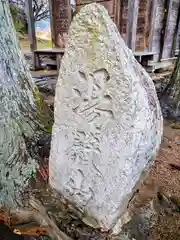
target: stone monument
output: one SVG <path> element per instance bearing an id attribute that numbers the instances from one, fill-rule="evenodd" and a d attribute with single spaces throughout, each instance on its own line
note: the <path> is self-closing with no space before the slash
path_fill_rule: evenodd
<path id="1" fill-rule="evenodd" d="M 84 221 L 95 227 L 99 227 L 105 231 L 114 227 L 122 215 L 126 212 L 128 203 L 144 171 L 148 170 L 149 166 L 153 163 L 161 141 L 163 124 L 161 112 L 154 85 L 149 75 L 135 59 L 132 52 L 125 44 L 112 20 L 103 6 L 93 3 L 82 8 L 72 21 L 69 32 L 69 37 L 64 56 L 62 60 L 56 91 L 55 102 L 55 120 L 53 128 L 50 159 L 49 165 L 51 186 L 57 190 L 69 201 L 84 213 Z"/>

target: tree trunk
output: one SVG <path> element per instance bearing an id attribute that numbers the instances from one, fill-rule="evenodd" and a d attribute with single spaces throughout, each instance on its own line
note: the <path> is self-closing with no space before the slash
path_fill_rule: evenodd
<path id="1" fill-rule="evenodd" d="M 21 52 L 9 10 L 8 1 L 0 0 L 0 95 L 1 99 L 0 104 L 0 154 L 0 196 L 1 218 L 5 223 L 9 222 L 4 218 L 12 214 L 10 225 L 16 224 L 19 218 L 23 221 L 30 222 L 34 219 L 42 221 L 41 214 L 34 216 L 32 209 L 35 209 L 39 211 L 39 207 L 34 199 L 30 199 L 30 195 L 36 197 L 36 192 L 40 192 L 43 187 L 43 192 L 47 190 L 46 185 L 48 177 L 47 171 L 48 167 L 48 162 L 40 158 L 38 144 L 43 137 L 51 130 L 52 120 L 49 110 L 45 106 L 36 87 L 33 84 L 27 65 Z M 36 184 L 38 178 L 41 183 L 41 187 L 37 191 Z M 46 225 L 52 224 L 48 218 L 46 219 Z M 26 231 L 31 229 L 26 227 Z"/>
<path id="2" fill-rule="evenodd" d="M 179 54 L 174 70 L 168 85 L 167 86 L 163 92 L 160 100 L 164 117 L 176 120 L 180 120 L 180 54 Z"/>
<path id="3" fill-rule="evenodd" d="M 83 218 L 83 214 L 75 209 L 60 196 L 55 190 L 51 189 L 48 183 L 48 153 L 43 159 L 39 148 L 43 145 L 43 141 L 46 143 L 46 137 L 51 131 L 52 121 L 52 117 L 49 111 L 45 106 L 36 87 L 34 85 L 19 45 L 11 17 L 9 8 L 8 1 L 4 0 L 0 0 L 0 223 L 2 221 L 11 227 L 15 232 L 32 235 L 47 234 L 53 239 L 70 239 L 66 234 L 70 235 L 74 239 L 79 239 L 84 235 L 89 236 L 85 239 L 104 239 L 104 234 L 85 225 L 78 219 Z M 45 144 L 44 151 L 49 147 Z M 63 233 L 60 228 L 67 233 Z"/>
<path id="4" fill-rule="evenodd" d="M 0 3 L 0 79 L 1 108 L 0 135 L 0 142 L 1 150 L 0 159 L 1 169 L 0 180 L 1 186 L 0 203 L 3 205 L 13 206 L 22 204 L 21 198 L 21 194 L 28 184 L 28 182 L 35 173 L 37 168 L 37 164 L 34 156 L 30 153 L 28 144 L 33 138 L 33 142 L 35 142 L 38 136 L 43 130 L 43 126 L 38 120 L 38 112 L 35 103 L 33 93 L 38 94 L 33 85 L 29 71 L 27 69 L 23 55 L 21 53 L 12 21 L 10 17 L 10 12 L 6 1 L 1 0 Z"/>

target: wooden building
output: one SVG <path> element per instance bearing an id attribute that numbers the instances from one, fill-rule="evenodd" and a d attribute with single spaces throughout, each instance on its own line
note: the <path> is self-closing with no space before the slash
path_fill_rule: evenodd
<path id="1" fill-rule="evenodd" d="M 85 5 L 94 2 L 100 3 L 106 7 L 112 19 L 116 24 L 119 31 L 126 43 L 132 50 L 138 61 L 149 71 L 153 71 L 156 69 L 171 66 L 174 61 L 175 60 L 180 48 L 180 0 L 76 0 L 76 13 Z M 49 0 L 50 5 L 52 36 L 53 46 L 58 48 L 58 36 L 67 33 L 71 20 L 72 22 L 73 14 L 71 7 L 70 0 Z"/>
<path id="2" fill-rule="evenodd" d="M 118 28 L 121 35 L 127 44 L 133 51 L 136 58 L 145 66 L 147 70 L 152 71 L 156 69 L 171 66 L 175 59 L 179 51 L 180 45 L 180 0 L 103 0 L 96 1 L 90 0 L 79 0 L 77 4 L 77 8 L 81 7 L 85 4 L 92 2 L 98 2 L 104 5 L 108 10 L 110 15 L 116 24 Z"/>

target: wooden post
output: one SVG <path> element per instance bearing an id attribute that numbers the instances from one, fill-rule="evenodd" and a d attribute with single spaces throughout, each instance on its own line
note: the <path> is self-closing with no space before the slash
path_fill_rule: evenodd
<path id="1" fill-rule="evenodd" d="M 155 32 L 156 15 L 157 7 L 157 1 L 159 0 L 153 0 L 152 3 L 151 18 L 150 34 L 149 35 L 149 45 L 148 49 L 151 53 L 153 50 L 153 43 Z"/>
<path id="2" fill-rule="evenodd" d="M 167 6 L 168 12 L 167 20 L 166 24 L 164 36 L 162 50 L 162 59 L 170 58 L 172 57 L 172 53 L 173 41 L 174 33 L 176 26 L 178 16 L 179 4 L 179 0 L 170 0 L 169 3 L 168 8 Z"/>
<path id="3" fill-rule="evenodd" d="M 115 18 L 115 22 L 120 33 L 120 21 L 121 7 L 121 1 L 115 0 L 114 1 L 114 8 Z"/>
<path id="4" fill-rule="evenodd" d="M 177 55 L 177 51 L 180 51 L 180 5 L 179 7 L 178 15 L 177 19 L 176 26 L 174 33 L 174 38 L 173 36 L 174 40 L 173 43 L 172 52 L 173 56 L 176 56 Z"/>
<path id="5" fill-rule="evenodd" d="M 53 11 L 53 7 L 52 9 L 53 4 L 52 1 L 54 0 L 48 0 L 49 4 L 49 8 L 50 14 L 49 13 L 50 17 L 50 21 L 51 33 L 52 47 L 55 47 L 55 31 L 54 26 Z"/>
<path id="6" fill-rule="evenodd" d="M 122 33 L 123 40 L 124 39 L 125 39 L 124 35 L 123 34 L 124 34 L 123 29 L 123 19 L 124 5 L 124 1 L 120 1 L 119 5 L 120 3 L 120 10 L 119 25 L 119 30 L 121 35 Z M 126 30 L 125 34 L 126 32 L 126 38 L 127 36 L 127 28 Z"/>
<path id="7" fill-rule="evenodd" d="M 138 16 L 139 4 L 139 0 L 128 0 L 128 11 L 127 34 L 127 44 L 130 49 L 132 49 L 132 51 L 135 51 L 136 43 L 136 38 L 137 24 Z"/>
<path id="8" fill-rule="evenodd" d="M 52 35 L 53 46 L 58 47 L 59 45 L 59 35 L 60 37 L 60 34 L 63 39 L 63 34 L 67 34 L 70 25 L 71 19 L 71 9 L 70 0 L 49 0 L 50 10 L 51 27 Z"/>
<path id="9" fill-rule="evenodd" d="M 50 12 L 51 27 L 52 39 L 53 47 L 60 47 L 60 42 L 64 41 L 64 35 L 67 35 L 71 21 L 72 16 L 71 15 L 71 9 L 70 0 L 49 0 Z M 56 58 L 57 65 L 57 69 L 59 69 L 61 56 L 57 55 Z"/>
<path id="10" fill-rule="evenodd" d="M 34 51 L 37 50 L 36 34 L 35 31 L 35 22 L 33 10 L 32 4 L 32 0 L 27 0 L 26 4 L 27 10 L 28 27 L 28 33 L 30 44 L 30 48 L 32 53 L 33 65 L 33 69 L 39 68 L 39 58 L 38 60 Z"/>
<path id="11" fill-rule="evenodd" d="M 27 11 L 28 27 L 28 31 L 30 43 L 30 48 L 32 52 L 37 49 L 36 37 L 35 28 L 35 21 L 33 11 L 32 4 L 32 0 L 27 0 Z"/>

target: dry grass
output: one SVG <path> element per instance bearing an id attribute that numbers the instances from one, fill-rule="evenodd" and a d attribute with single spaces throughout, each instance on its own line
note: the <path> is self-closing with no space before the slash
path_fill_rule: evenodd
<path id="1" fill-rule="evenodd" d="M 30 51 L 30 43 L 28 37 L 29 36 L 24 35 L 23 36 L 19 36 L 20 45 L 22 50 L 22 51 L 26 51 L 26 52 Z M 47 40 L 37 39 L 37 48 L 39 49 L 52 48 L 52 42 L 51 40 Z"/>

